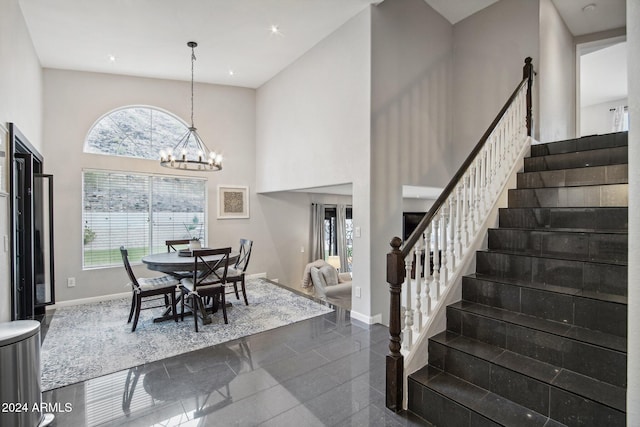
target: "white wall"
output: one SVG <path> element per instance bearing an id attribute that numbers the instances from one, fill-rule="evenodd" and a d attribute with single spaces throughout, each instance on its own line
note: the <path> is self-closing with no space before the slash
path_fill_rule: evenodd
<path id="1" fill-rule="evenodd" d="M 628 72 L 628 102 L 630 119 L 629 142 L 629 235 L 628 308 L 627 385 L 627 425 L 632 426 L 640 425 L 640 255 L 640 195 L 640 82 L 637 77 L 640 73 L 640 3 L 636 0 L 627 0 Z"/>
<path id="2" fill-rule="evenodd" d="M 256 156 L 257 184 L 264 197 L 285 197 L 281 193 L 269 194 L 288 190 L 348 183 L 352 183 L 354 225 L 362 230 L 362 237 L 354 239 L 354 285 L 363 287 L 362 304 L 354 298 L 353 311 L 369 315 L 369 218 L 370 62 L 371 11 L 367 9 L 349 21 L 257 90 Z M 297 241 L 283 250 L 283 259 L 290 259 L 289 275 L 298 284 L 302 273 L 297 264 L 301 258 L 300 246 L 309 244 L 309 212 L 311 199 L 305 199 L 296 209 L 302 209 L 306 216 L 297 222 L 274 209 L 268 220 L 281 223 L 274 228 L 274 233 L 290 233 L 283 228 L 294 226 L 299 237 L 305 236 L 304 242 Z"/>
<path id="3" fill-rule="evenodd" d="M 576 72 L 575 47 L 572 35 L 565 24 L 551 0 L 540 0 L 540 58 L 534 58 L 534 66 L 537 60 L 539 98 L 540 102 L 539 113 L 539 133 L 538 140 L 542 142 L 558 141 L 575 137 L 575 129 L 576 87 L 575 80 Z"/>
<path id="4" fill-rule="evenodd" d="M 1 0 L 0 5 L 0 81 L 0 123 L 6 126 L 7 122 L 13 122 L 37 149 L 41 150 L 42 142 L 42 72 L 34 48 L 21 12 L 17 0 Z M 11 320 L 11 292 L 9 255 L 0 244 L 0 322 Z M 0 195 L 0 243 L 5 236 L 10 236 L 10 230 L 8 221 L 9 199 L 4 195 Z M 4 174 L 7 168 L 3 167 Z"/>
<path id="5" fill-rule="evenodd" d="M 256 143 L 258 192 L 280 191 L 348 183 L 360 174 L 367 161 L 369 132 L 370 18 L 369 10 L 365 10 L 320 42 L 296 61 L 258 89 L 257 94 L 257 108 Z"/>
<path id="6" fill-rule="evenodd" d="M 454 60 L 453 69 L 454 91 L 453 106 L 454 110 L 453 140 L 460 146 L 456 151 L 455 166 L 458 167 L 464 160 L 471 149 L 479 140 L 522 78 L 522 70 L 525 58 L 529 56 L 533 58 L 534 69 L 538 69 L 540 64 L 538 19 L 539 13 L 539 0 L 502 0 L 457 23 L 454 27 Z M 534 127 L 538 126 L 537 115 L 534 110 Z"/>
<path id="7" fill-rule="evenodd" d="M 628 103 L 627 97 L 622 99 L 598 104 L 597 104 L 581 108 L 580 133 L 581 136 L 586 136 L 596 134 L 604 134 L 612 132 L 613 114 L 612 109 L 622 105 L 627 107 Z"/>
<path id="8" fill-rule="evenodd" d="M 390 2 L 384 2 L 372 9 L 371 162 L 371 199 L 370 203 L 371 227 L 371 263 L 370 267 L 371 285 L 371 308 L 360 308 L 371 316 L 382 315 L 383 323 L 387 323 L 389 314 L 389 293 L 386 281 L 386 254 L 391 250 L 389 243 L 394 236 L 401 236 L 403 206 L 402 185 L 416 185 L 444 187 L 454 172 L 451 167 L 452 161 L 451 118 L 453 26 L 422 0 L 395 0 Z M 354 300 L 354 306 L 358 307 L 358 302 Z"/>
<path id="9" fill-rule="evenodd" d="M 190 113 L 190 82 L 140 78 L 92 73 L 44 69 L 44 124 L 45 142 L 44 151 L 46 170 L 54 175 L 54 220 L 56 271 L 56 300 L 61 301 L 125 292 L 126 276 L 122 267 L 82 271 L 81 177 L 83 168 L 138 171 L 147 173 L 170 174 L 178 172 L 160 167 L 157 161 L 121 158 L 83 153 L 83 144 L 87 133 L 95 120 L 113 109 L 128 105 L 150 105 L 167 110 L 188 121 Z M 254 239 L 254 250 L 248 272 L 266 272 L 269 277 L 284 277 L 274 241 L 279 236 L 270 233 L 263 209 L 263 200 L 255 194 L 255 90 L 202 84 L 195 84 L 195 122 L 200 134 L 209 147 L 222 150 L 225 157 L 224 170 L 208 174 L 208 245 L 237 247 L 239 238 Z M 250 190 L 250 219 L 217 220 L 217 191 L 218 184 L 237 185 L 248 185 Z M 76 288 L 66 288 L 67 277 L 76 277 Z M 142 265 L 135 269 L 139 275 L 152 275 Z M 268 212 L 274 210 L 274 202 L 264 203 Z"/>

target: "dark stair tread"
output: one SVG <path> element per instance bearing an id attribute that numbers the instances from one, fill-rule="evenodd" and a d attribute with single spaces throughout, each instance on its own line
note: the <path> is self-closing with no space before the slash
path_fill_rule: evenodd
<path id="1" fill-rule="evenodd" d="M 556 229 L 613 230 L 628 231 L 628 207 L 616 207 L 603 206 L 599 207 L 521 207 L 499 208 L 500 224 L 527 224 L 526 228 L 520 225 L 512 228 Z"/>
<path id="2" fill-rule="evenodd" d="M 626 403 L 626 396 L 625 389 L 578 373 L 570 370 L 547 363 L 480 341 L 450 331 L 446 331 L 429 338 L 433 341 L 518 373 L 522 374 L 539 381 L 550 384 L 561 389 L 621 411 L 625 411 Z"/>
<path id="3" fill-rule="evenodd" d="M 558 170 L 565 170 L 587 168 L 603 166 L 628 164 L 628 146 L 617 146 L 613 147 L 598 148 L 541 155 L 528 157 L 524 159 L 524 173 Z M 543 162 L 544 166 L 539 164 Z"/>
<path id="4" fill-rule="evenodd" d="M 536 258 L 581 262 L 593 264 L 624 266 L 628 265 L 627 261 L 608 261 L 592 260 L 581 258 L 573 258 L 560 256 L 560 254 L 551 255 L 547 255 L 534 252 L 497 249 L 483 249 L 476 252 L 492 253 Z"/>
<path id="5" fill-rule="evenodd" d="M 514 227 L 498 227 L 492 229 L 499 230 L 528 231 L 551 232 L 565 233 L 590 234 L 604 234 L 627 235 L 628 231 L 625 229 L 613 229 L 591 228 L 563 228 L 541 227 Z M 513 208 L 516 209 L 528 209 L 526 208 Z"/>
<path id="6" fill-rule="evenodd" d="M 624 266 L 628 266 L 628 261 L 611 257 L 601 257 L 595 258 L 587 254 L 587 255 L 576 252 L 564 251 L 560 251 L 551 253 L 540 250 L 528 249 L 498 248 L 489 248 L 483 252 L 500 253 L 510 255 L 516 255 L 540 258 L 555 259 L 560 260 L 573 261 L 613 265 Z"/>
<path id="7" fill-rule="evenodd" d="M 628 207 L 628 199 L 629 195 L 628 184 L 598 184 L 587 186 L 565 187 L 521 188 L 516 188 L 508 189 L 508 206 L 511 208 L 555 208 L 559 207 L 574 208 L 589 208 L 610 207 L 621 208 Z"/>
<path id="8" fill-rule="evenodd" d="M 607 234 L 624 235 L 629 234 L 627 230 L 614 229 L 610 230 L 604 229 L 587 229 L 565 228 L 529 228 L 507 227 L 493 227 L 488 230 L 503 230 L 522 231 L 526 231 L 553 232 L 573 234 Z"/>
<path id="9" fill-rule="evenodd" d="M 614 133 L 587 135 L 579 138 L 575 138 L 532 145 L 532 157 L 548 154 L 555 154 L 578 151 L 587 151 L 593 149 L 597 149 L 624 146 L 628 146 L 628 132 L 612 132 Z M 545 154 L 534 154 L 539 151 L 545 152 Z M 580 144 L 581 148 L 577 148 Z"/>
<path id="10" fill-rule="evenodd" d="M 562 187 L 572 187 L 596 185 L 617 184 L 628 184 L 628 164 L 618 164 L 580 167 L 576 168 L 520 172 L 517 173 L 517 188 L 524 189 Z"/>
<path id="11" fill-rule="evenodd" d="M 550 334 L 555 335 L 567 339 L 582 342 L 607 349 L 618 351 L 626 354 L 627 348 L 627 340 L 626 338 L 613 335 L 572 325 L 561 323 L 507 310 L 501 309 L 467 301 L 460 301 L 448 306 L 465 312 L 501 321 Z"/>
<path id="12" fill-rule="evenodd" d="M 626 180 L 617 180 L 613 182 L 582 183 L 578 184 L 563 184 L 553 185 L 531 186 L 518 186 L 513 189 L 524 190 L 535 190 L 546 189 L 569 188 L 594 187 L 595 186 L 618 185 L 629 185 L 628 179 Z M 556 172 L 559 170 L 555 170 L 551 171 L 543 171 L 523 172 L 523 174 L 531 174 L 549 172 Z"/>
<path id="13" fill-rule="evenodd" d="M 535 282 L 526 281 L 510 278 L 487 275 L 475 273 L 464 276 L 481 280 L 494 282 L 540 290 L 587 298 L 602 301 L 627 305 L 628 301 L 628 297 L 615 294 L 599 293 L 582 290 L 570 287 L 565 287 Z"/>
<path id="14" fill-rule="evenodd" d="M 549 419 L 545 416 L 481 388 L 428 365 L 418 371 L 410 375 L 410 379 L 426 387 L 442 396 L 455 402 L 503 426 L 541 427 L 546 426 Z"/>
<path id="15" fill-rule="evenodd" d="M 609 263 L 627 263 L 628 233 L 619 231 L 613 233 L 600 230 L 586 231 L 573 230 L 561 231 L 550 229 L 528 229 L 504 227 L 488 229 L 490 250 L 506 250 L 524 254 L 538 254 L 544 256 L 562 257 L 574 260 Z"/>

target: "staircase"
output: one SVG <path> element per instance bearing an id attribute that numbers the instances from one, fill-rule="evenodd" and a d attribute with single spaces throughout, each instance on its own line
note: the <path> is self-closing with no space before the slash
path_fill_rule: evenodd
<path id="1" fill-rule="evenodd" d="M 476 273 L 462 278 L 462 301 L 447 307 L 447 330 L 429 339 L 429 365 L 408 376 L 408 409 L 436 426 L 625 426 L 627 319 L 627 133 L 616 133 L 532 146 L 530 158 L 525 159 L 524 172 L 518 174 L 517 189 L 509 190 L 509 207 L 499 212 L 499 228 L 488 230 L 488 249 L 476 253 Z"/>

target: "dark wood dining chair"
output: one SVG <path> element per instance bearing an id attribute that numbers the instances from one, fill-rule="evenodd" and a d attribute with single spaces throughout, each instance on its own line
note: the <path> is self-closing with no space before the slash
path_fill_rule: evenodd
<path id="1" fill-rule="evenodd" d="M 225 290 L 231 247 L 225 248 L 193 250 L 194 264 L 192 277 L 181 279 L 180 286 L 182 294 L 181 305 L 181 318 L 184 319 L 184 308 L 186 303 L 190 307 L 194 317 L 195 331 L 198 332 L 198 311 L 200 311 L 204 324 L 209 323 L 206 305 L 211 302 L 213 312 L 221 305 L 225 324 L 229 324 L 226 309 Z"/>
<path id="2" fill-rule="evenodd" d="M 240 283 L 245 305 L 248 305 L 248 301 L 246 293 L 245 280 L 245 274 L 250 258 L 252 249 L 253 241 L 246 239 L 240 239 L 239 255 L 235 264 L 229 268 L 227 276 L 227 283 L 233 283 L 233 291 L 237 299 L 240 300 L 237 284 Z"/>
<path id="3" fill-rule="evenodd" d="M 120 250 L 125 269 L 130 279 L 133 293 L 131 307 L 127 323 L 131 323 L 133 317 L 133 323 L 131 331 L 135 331 L 139 319 L 140 311 L 148 309 L 162 307 L 166 308 L 170 306 L 172 311 L 174 320 L 178 321 L 176 306 L 176 291 L 178 290 L 179 280 L 171 276 L 165 275 L 152 278 L 137 278 L 133 272 L 128 257 L 128 252 L 123 245 Z M 143 298 L 145 302 L 163 299 L 163 304 L 143 307 L 142 308 Z"/>
<path id="4" fill-rule="evenodd" d="M 190 241 L 190 239 L 176 239 L 172 240 L 166 240 L 165 243 L 167 247 L 167 252 L 174 252 L 178 251 L 177 245 L 178 246 L 189 245 Z"/>

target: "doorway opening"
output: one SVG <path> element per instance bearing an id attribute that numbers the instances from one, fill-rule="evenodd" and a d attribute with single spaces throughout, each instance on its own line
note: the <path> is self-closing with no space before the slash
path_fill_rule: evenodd
<path id="1" fill-rule="evenodd" d="M 583 136 L 628 130 L 627 90 L 627 44 L 625 35 L 613 38 L 580 44 L 576 46 L 577 61 L 576 65 L 577 75 L 577 107 L 576 133 L 578 137 Z"/>

